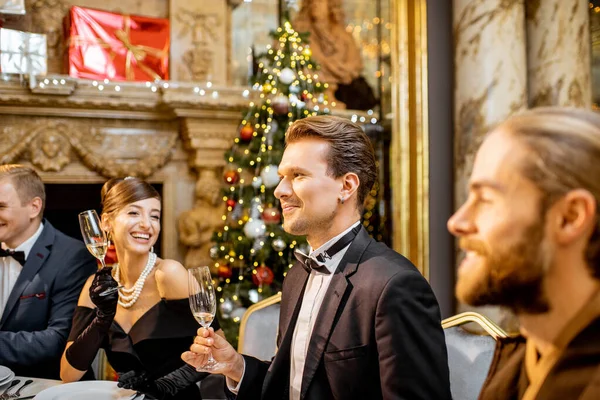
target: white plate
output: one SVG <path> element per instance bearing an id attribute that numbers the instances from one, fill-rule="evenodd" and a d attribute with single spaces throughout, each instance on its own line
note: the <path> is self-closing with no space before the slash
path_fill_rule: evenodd
<path id="1" fill-rule="evenodd" d="M 7 367 L 3 366 L 0 365 L 0 382 L 3 382 L 8 377 L 12 374 L 14 377 L 12 370 Z"/>
<path id="2" fill-rule="evenodd" d="M 124 400 L 128 400 L 133 398 L 136 392 L 131 390 L 123 389 L 117 387 L 117 382 L 109 381 L 81 381 L 79 382 L 67 383 L 51 387 L 37 394 L 34 398 L 34 400 Z M 140 400 L 144 396 L 138 396 L 135 400 Z"/>
<path id="3" fill-rule="evenodd" d="M 15 373 L 13 372 L 11 372 L 11 374 L 5 378 L 6 379 L 0 381 L 0 387 L 2 387 L 8 385 L 15 377 Z"/>

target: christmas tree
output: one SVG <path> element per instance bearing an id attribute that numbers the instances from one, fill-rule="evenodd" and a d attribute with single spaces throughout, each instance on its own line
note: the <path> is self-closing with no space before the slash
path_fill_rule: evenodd
<path id="1" fill-rule="evenodd" d="M 214 246 L 211 250 L 211 256 L 215 261 L 212 269 L 220 298 L 218 317 L 230 343 L 236 344 L 240 320 L 248 306 L 279 291 L 286 272 L 292 266 L 295 259 L 293 252 L 298 247 L 308 254 L 305 239 L 288 235 L 282 228 L 280 205 L 273 192 L 279 182 L 278 171 L 284 148 L 285 131 L 295 120 L 318 114 L 329 113 L 328 102 L 323 93 L 329 85 L 319 82 L 317 65 L 311 60 L 311 51 L 307 44 L 305 36 L 295 31 L 287 20 L 284 25 L 271 33 L 275 43 L 274 47 L 268 46 L 266 52 L 258 57 L 258 71 L 253 78 L 252 87 L 259 94 L 256 101 L 249 104 L 239 128 L 239 134 L 230 150 L 226 153 L 225 182 L 223 200 L 226 204 L 226 210 L 223 216 L 224 228 L 213 235 Z"/>

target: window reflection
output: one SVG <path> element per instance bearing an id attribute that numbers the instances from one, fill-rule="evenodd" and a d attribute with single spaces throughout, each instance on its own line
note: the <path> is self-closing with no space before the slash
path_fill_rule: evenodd
<path id="1" fill-rule="evenodd" d="M 231 80 L 231 85 L 248 85 L 249 74 L 251 74 L 251 64 L 252 60 L 250 50 L 253 46 L 257 53 L 263 53 L 267 45 L 272 44 L 272 39 L 269 35 L 269 32 L 277 28 L 279 23 L 279 5 L 277 0 L 253 0 L 250 2 L 243 2 L 238 7 L 233 10 L 231 20 L 232 49 L 230 66 Z"/>
<path id="2" fill-rule="evenodd" d="M 381 98 L 382 116 L 390 113 L 390 88 L 391 84 L 390 69 L 390 41 L 391 17 L 389 0 L 366 1 L 362 0 L 342 0 L 346 23 L 346 28 L 353 36 L 360 49 L 364 67 L 362 74 L 375 93 L 376 97 Z M 231 25 L 232 39 L 231 72 L 231 84 L 236 85 L 247 85 L 251 66 L 251 56 L 248 51 L 253 47 L 257 53 L 261 53 L 272 40 L 269 35 L 269 31 L 277 28 L 280 20 L 280 7 L 287 5 L 292 20 L 301 3 L 301 0 L 253 0 L 249 2 L 243 2 L 232 12 Z"/>

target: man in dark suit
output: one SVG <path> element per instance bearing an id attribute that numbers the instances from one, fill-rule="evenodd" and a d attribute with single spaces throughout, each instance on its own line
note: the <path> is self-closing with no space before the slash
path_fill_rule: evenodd
<path id="1" fill-rule="evenodd" d="M 9 367 L 18 375 L 58 379 L 60 358 L 64 349 L 79 294 L 85 281 L 96 269 L 96 262 L 81 242 L 66 236 L 57 230 L 46 220 L 42 220 L 45 203 L 45 191 L 43 181 L 33 169 L 20 165 L 1 165 L 0 171 L 0 364 Z"/>
<path id="2" fill-rule="evenodd" d="M 360 223 L 363 202 L 376 178 L 376 167 L 373 149 L 368 138 L 359 126 L 345 119 L 329 116 L 318 116 L 295 121 L 286 134 L 286 148 L 279 169 L 281 180 L 274 193 L 282 205 L 285 231 L 298 235 L 306 235 L 312 250 L 309 255 L 298 254 L 299 262 L 288 272 L 283 286 L 278 337 L 278 351 L 272 362 L 263 362 L 252 357 L 239 355 L 226 341 L 210 330 L 200 329 L 191 351 L 182 354 L 183 360 L 196 367 L 206 364 L 206 355 L 209 351 L 222 366 L 210 372 L 226 375 L 228 389 L 240 399 L 416 399 L 439 400 L 450 399 L 449 378 L 446 349 L 438 304 L 427 282 L 408 259 L 370 238 Z"/>

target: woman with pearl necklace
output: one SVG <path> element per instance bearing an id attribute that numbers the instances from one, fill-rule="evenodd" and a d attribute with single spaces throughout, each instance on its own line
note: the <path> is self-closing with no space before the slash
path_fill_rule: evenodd
<path id="1" fill-rule="evenodd" d="M 119 386 L 135 389 L 158 399 L 201 399 L 199 388 L 194 384 L 208 374 L 196 371 L 181 360 L 180 355 L 192 344 L 198 325 L 190 310 L 188 300 L 187 271 L 178 261 L 158 258 L 153 251 L 153 245 L 157 242 L 160 231 L 161 199 L 157 191 L 149 184 L 141 179 L 128 177 L 124 179 L 110 179 L 102 188 L 102 225 L 115 246 L 118 262 L 111 267 L 102 269 L 88 279 L 81 293 L 74 316 L 72 329 L 61 362 L 61 379 L 66 382 L 81 380 L 89 369 L 98 350 L 103 348 L 111 365 L 119 374 Z M 119 287 L 118 291 L 102 297 L 101 292 L 114 287 Z M 223 334 L 216 319 L 212 325 L 218 333 Z"/>

